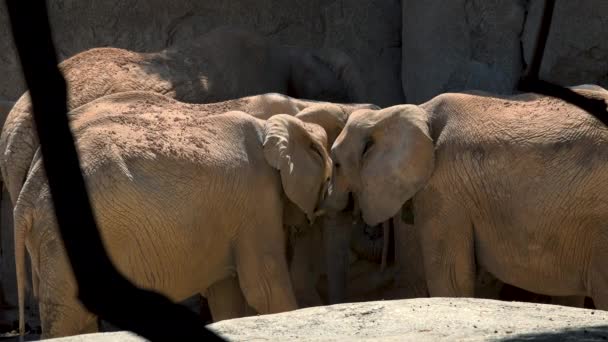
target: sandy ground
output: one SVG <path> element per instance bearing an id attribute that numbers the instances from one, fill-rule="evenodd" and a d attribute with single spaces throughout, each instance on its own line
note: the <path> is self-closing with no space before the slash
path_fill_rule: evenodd
<path id="1" fill-rule="evenodd" d="M 309 341 L 608 341 L 608 311 L 578 309 L 551 305 L 464 298 L 423 298 L 417 299 L 355 303 L 303 309 L 281 314 L 250 317 L 219 322 L 208 326 L 230 341 L 284 341 L 288 340 Z M 51 340 L 59 342 L 93 341 L 98 342 L 123 341 L 132 342 L 144 340 L 132 334 L 124 332 L 116 332 L 76 336 Z"/>

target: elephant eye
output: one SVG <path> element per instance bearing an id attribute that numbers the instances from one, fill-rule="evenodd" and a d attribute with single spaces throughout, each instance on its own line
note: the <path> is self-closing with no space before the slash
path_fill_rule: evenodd
<path id="1" fill-rule="evenodd" d="M 372 138 L 368 138 L 366 141 L 362 154 L 363 156 L 374 144 L 374 142 Z"/>

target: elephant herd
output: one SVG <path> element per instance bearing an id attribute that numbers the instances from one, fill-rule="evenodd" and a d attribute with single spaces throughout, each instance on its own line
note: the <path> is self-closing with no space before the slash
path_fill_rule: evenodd
<path id="1" fill-rule="evenodd" d="M 282 46 L 245 30 L 222 27 L 192 41 L 155 53 L 138 53 L 116 48 L 96 48 L 77 55 L 59 64 L 68 85 L 69 118 L 98 226 L 105 246 L 116 267 L 138 286 L 155 290 L 178 302 L 198 294 L 206 297 L 214 320 L 273 313 L 346 301 L 431 296 L 500 297 L 499 290 L 507 284 L 553 298 L 554 303 L 581 306 L 588 296 L 598 309 L 608 309 L 608 129 L 590 114 L 558 99 L 532 94 L 504 96 L 475 92 L 442 94 L 420 105 L 405 104 L 382 108 L 365 102 L 366 87 L 353 62 L 341 51 Z M 0 170 L 14 207 L 16 268 L 21 334 L 25 323 L 26 256 L 31 260 L 32 289 L 39 307 L 43 338 L 97 331 L 99 321 L 77 300 L 77 287 L 58 230 L 32 117 L 30 100 L 26 92 L 11 109 L 0 136 Z M 607 100 L 608 92 L 597 85 L 571 88 L 585 96 Z"/>

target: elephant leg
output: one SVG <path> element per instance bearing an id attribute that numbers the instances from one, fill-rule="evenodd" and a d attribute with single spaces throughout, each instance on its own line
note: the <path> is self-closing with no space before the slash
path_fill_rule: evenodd
<path id="1" fill-rule="evenodd" d="M 572 307 L 583 308 L 585 303 L 585 297 L 583 296 L 553 296 L 555 297 L 551 297 L 550 303 L 555 305 L 559 305 Z"/>
<path id="2" fill-rule="evenodd" d="M 589 275 L 589 287 L 588 292 L 590 292 L 590 296 L 596 308 L 600 310 L 608 310 L 608 267 L 606 267 L 606 260 L 608 260 L 608 234 L 604 234 L 603 236 L 597 239 L 594 243 Z"/>
<path id="3" fill-rule="evenodd" d="M 430 297 L 474 297 L 475 293 L 476 273 L 476 267 L 474 245 L 474 238 L 471 221 L 462 213 L 466 212 L 460 208 L 457 201 L 442 201 L 443 206 L 439 208 L 423 207 L 418 210 L 425 203 L 435 203 L 431 198 L 425 198 L 431 196 L 439 196 L 435 191 L 428 192 L 423 190 L 420 200 L 415 201 L 416 225 L 421 237 L 425 274 Z"/>
<path id="4" fill-rule="evenodd" d="M 256 312 L 248 304 L 241 290 L 237 277 L 228 277 L 211 285 L 206 292 L 206 296 L 214 323 L 223 320 L 256 315 Z"/>
<path id="5" fill-rule="evenodd" d="M 378 269 L 377 264 L 366 260 L 359 260 L 352 265 L 348 280 L 347 295 L 348 302 L 381 299 L 388 299 L 384 298 L 388 288 L 394 281 L 396 271 L 394 265 L 388 267 L 384 270 Z"/>
<path id="6" fill-rule="evenodd" d="M 42 331 L 41 339 L 52 338 L 97 332 L 98 330 L 98 324 L 97 317 L 86 310 L 82 304 L 75 298 L 68 300 L 64 298 L 61 300 L 45 298 L 39 302 L 40 319 Z"/>
<path id="7" fill-rule="evenodd" d="M 234 252 L 239 283 L 245 297 L 250 306 L 261 314 L 268 314 L 294 310 L 298 308 L 290 278 L 286 257 L 286 239 L 282 224 L 279 222 L 270 226 L 259 225 L 242 229 L 250 234 L 243 234 L 236 239 Z M 265 229 L 255 229 L 261 227 Z"/>
<path id="8" fill-rule="evenodd" d="M 76 335 L 86 333 L 97 332 L 99 327 L 97 316 L 87 310 L 78 299 L 78 286 L 72 272 L 68 257 L 58 239 L 50 239 L 42 244 L 39 250 L 39 267 L 33 267 L 36 283 L 40 321 L 42 332 L 41 339 Z"/>
<path id="9" fill-rule="evenodd" d="M 504 288 L 505 284 L 488 272 L 478 267 L 477 271 L 477 275 L 475 287 L 475 295 L 477 298 L 494 299 L 496 300 L 501 299 L 505 300 L 501 296 L 501 292 Z"/>
<path id="10" fill-rule="evenodd" d="M 396 286 L 396 297 L 405 299 L 409 298 L 428 297 L 428 292 L 423 263 L 421 262 L 422 258 L 422 253 L 418 231 L 416 230 L 414 225 L 406 223 L 400 217 L 396 216 L 393 218 L 395 242 L 395 260 L 397 267 L 395 278 Z"/>
<path id="11" fill-rule="evenodd" d="M 319 252 L 318 248 L 322 243 L 322 238 L 320 228 L 317 223 L 311 227 L 304 227 L 305 231 L 294 238 L 292 242 L 293 256 L 290 265 L 290 273 L 292 282 L 299 307 L 303 308 L 323 305 L 323 302 L 316 288 L 316 284 L 321 273 L 320 266 L 322 260 L 326 259 Z"/>
<path id="12" fill-rule="evenodd" d="M 328 300 L 329 304 L 335 304 L 344 302 L 346 291 L 346 283 L 348 275 L 351 232 L 353 221 L 351 213 L 336 213 L 338 214 L 324 217 L 324 235 L 323 239 L 325 244 L 328 287 Z"/>

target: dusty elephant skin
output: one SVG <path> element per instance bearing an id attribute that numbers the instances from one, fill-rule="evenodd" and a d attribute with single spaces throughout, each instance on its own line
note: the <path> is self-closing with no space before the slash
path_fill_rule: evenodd
<path id="1" fill-rule="evenodd" d="M 339 301 L 350 301 L 359 300 L 364 295 L 381 298 L 382 289 L 391 282 L 393 275 L 391 271 L 381 272 L 379 265 L 359 259 L 366 259 L 378 249 L 374 244 L 363 242 L 367 237 L 363 236 L 365 225 L 353 212 L 345 212 L 330 218 L 320 217 L 311 225 L 299 214 L 290 209 L 299 210 L 290 206 L 284 222 L 290 233 L 288 248 L 290 274 L 296 298 L 300 307 L 318 306 Z M 214 321 L 253 315 L 256 311 L 248 306 L 240 291 L 237 278 L 230 278 L 213 285 L 206 294 L 210 304 L 212 316 Z M 357 107 L 325 103 L 318 103 L 305 108 L 295 115 L 303 121 L 316 124 L 324 128 L 328 138 L 328 149 L 342 130 L 349 114 Z M 358 253 L 349 253 L 349 247 L 355 241 L 363 245 Z M 328 294 L 327 286 L 334 289 L 332 293 Z M 347 279 L 356 279 L 356 282 L 349 282 L 347 287 Z M 371 105 L 357 105 L 373 109 Z M 353 225 L 357 226 L 352 235 Z"/>
<path id="2" fill-rule="evenodd" d="M 588 113 L 557 99 L 530 94 L 502 97 L 477 94 L 443 94 L 420 106 L 400 105 L 376 111 L 362 110 L 353 113 L 332 148 L 333 175 L 325 207 L 338 211 L 345 207 L 351 194 L 360 206 L 364 220 L 372 226 L 393 216 L 409 198 L 413 198 L 416 230 L 420 235 L 426 282 L 431 296 L 475 296 L 475 282 L 479 266 L 502 281 L 532 292 L 554 296 L 591 297 L 598 309 L 608 310 L 608 271 L 605 266 L 608 255 L 608 232 L 605 222 L 608 218 L 608 168 L 608 129 Z M 608 100 L 607 92 L 575 87 L 576 91 L 586 96 Z"/>
<path id="3" fill-rule="evenodd" d="M 193 41 L 185 42 L 156 53 L 138 53 L 116 48 L 98 48 L 85 51 L 62 62 L 60 66 L 68 85 L 68 108 L 73 109 L 105 95 L 126 91 L 139 90 L 153 91 L 188 103 L 208 103 L 265 93 L 276 92 L 299 98 L 313 100 L 325 100 L 344 103 L 361 101 L 364 96 L 364 87 L 359 72 L 348 56 L 339 51 L 331 49 L 309 49 L 279 45 L 266 38 L 238 28 L 220 27 Z M 33 126 L 29 96 L 25 93 L 10 112 L 0 136 L 0 170 L 13 202 L 15 202 L 29 168 L 38 143 Z"/>
<path id="4" fill-rule="evenodd" d="M 159 291 L 176 302 L 205 291 L 213 283 L 236 273 L 245 298 L 256 311 L 264 314 L 297 309 L 285 257 L 286 238 L 283 228 L 283 211 L 289 201 L 311 219 L 331 172 L 325 131 L 319 126 L 307 123 L 288 115 L 277 115 L 263 121 L 241 111 L 201 117 L 196 112 L 197 105 L 183 104 L 158 94 L 146 92 L 127 92 L 101 98 L 77 109 L 71 122 L 94 210 L 105 246 L 116 267 L 137 285 Z M 77 301 L 75 284 L 66 255 L 61 246 L 40 155 L 37 155 L 15 208 L 16 259 L 18 268 L 20 316 L 23 320 L 25 246 L 31 257 L 33 270 L 39 280 L 34 289 L 39 299 L 43 337 L 71 335 L 96 329 L 96 319 Z"/>

